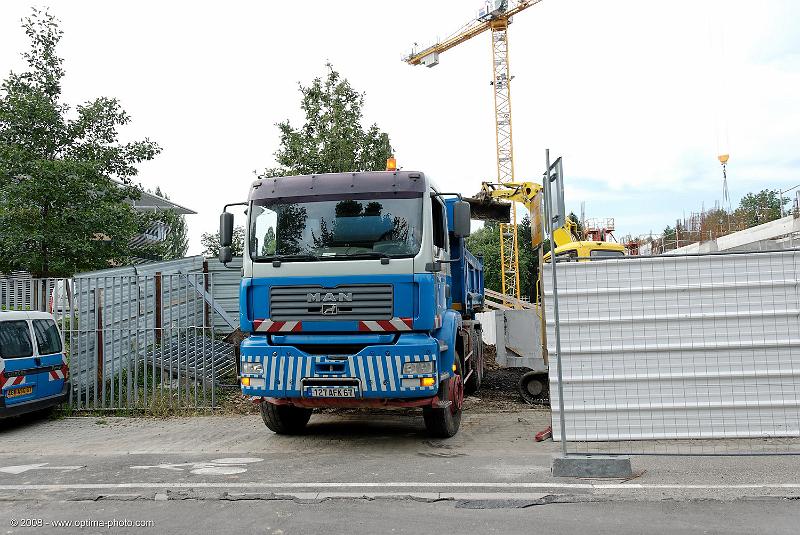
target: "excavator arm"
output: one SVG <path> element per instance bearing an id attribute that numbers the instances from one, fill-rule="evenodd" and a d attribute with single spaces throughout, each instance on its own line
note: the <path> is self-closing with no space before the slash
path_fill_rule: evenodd
<path id="1" fill-rule="evenodd" d="M 538 184 L 531 182 L 513 182 L 500 184 L 484 182 L 479 193 L 475 197 L 468 199 L 472 208 L 472 214 L 474 219 L 504 222 L 510 222 L 510 212 L 513 202 L 521 203 L 527 209 L 531 216 L 532 238 L 532 244 L 535 249 L 543 242 L 543 226 L 542 202 L 543 188 Z M 567 220 L 565 225 L 553 231 L 553 239 L 557 247 L 578 239 L 576 235 L 577 227 L 571 220 Z"/>

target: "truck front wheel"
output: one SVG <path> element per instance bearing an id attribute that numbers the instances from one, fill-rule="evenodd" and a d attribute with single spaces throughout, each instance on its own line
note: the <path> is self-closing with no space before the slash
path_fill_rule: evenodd
<path id="1" fill-rule="evenodd" d="M 423 408 L 423 415 L 427 432 L 434 438 L 449 438 L 455 435 L 459 430 L 462 413 L 464 390 L 462 368 L 458 353 L 455 360 L 456 364 L 455 375 L 447 381 L 443 381 L 440 385 L 438 397 L 443 401 L 450 401 L 450 406 L 441 408 L 427 407 Z"/>
<path id="2" fill-rule="evenodd" d="M 261 406 L 261 412 L 262 418 L 266 426 L 275 433 L 289 435 L 302 433 L 314 409 L 301 408 L 290 405 L 278 405 L 270 403 L 266 401 L 262 401 Z"/>

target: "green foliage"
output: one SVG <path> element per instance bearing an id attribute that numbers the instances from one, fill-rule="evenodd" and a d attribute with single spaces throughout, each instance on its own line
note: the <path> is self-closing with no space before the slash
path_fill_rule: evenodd
<path id="1" fill-rule="evenodd" d="M 203 255 L 207 257 L 218 257 L 220 248 L 219 235 L 216 231 L 211 233 L 203 233 L 201 236 L 201 244 L 204 248 Z M 244 248 L 244 244 L 245 230 L 244 226 L 235 226 L 233 232 L 231 248 L 233 258 L 243 256 Z"/>
<path id="2" fill-rule="evenodd" d="M 485 286 L 490 289 L 498 292 L 502 291 L 499 224 L 494 222 L 487 222 L 484 227 L 473 233 L 467 239 L 467 248 L 474 254 L 479 254 L 483 255 Z M 535 300 L 535 285 L 538 278 L 538 248 L 533 248 L 531 238 L 532 230 L 530 218 L 527 214 L 518 224 L 519 262 L 520 280 L 520 296 Z M 543 244 L 543 254 L 549 251 L 549 240 L 545 240 Z"/>
<path id="3" fill-rule="evenodd" d="M 136 164 L 154 158 L 160 151 L 159 145 L 148 140 L 121 143 L 118 138 L 118 128 L 129 123 L 130 119 L 116 99 L 104 97 L 76 106 L 73 116 L 68 116 L 70 107 L 61 101 L 61 82 L 65 74 L 56 47 L 62 36 L 57 20 L 48 12 L 34 9 L 32 15 L 24 20 L 22 25 L 31 42 L 30 50 L 22 54 L 28 65 L 27 72 L 9 74 L 0 87 L 0 229 L 0 271 L 27 270 L 37 277 L 68 276 L 80 271 L 103 268 L 112 263 L 124 263 L 130 255 L 129 244 L 140 223 L 128 200 L 138 198 L 139 192 L 129 181 L 137 173 Z"/>
<path id="4" fill-rule="evenodd" d="M 734 212 L 734 217 L 739 218 L 744 221 L 747 228 L 769 222 L 781 218 L 781 208 L 788 203 L 788 199 L 780 196 L 779 190 L 771 190 L 765 189 L 758 193 L 749 193 L 742 198 L 738 207 Z"/>
<path id="5" fill-rule="evenodd" d="M 305 122 L 302 127 L 294 128 L 288 120 L 277 125 L 281 133 L 280 148 L 275 154 L 279 167 L 265 170 L 261 176 L 275 176 L 375 170 L 383 170 L 388 157 L 392 155 L 392 149 L 388 134 L 381 131 L 375 123 L 366 129 L 361 124 L 363 117 L 364 94 L 358 92 L 328 63 L 325 80 L 317 76 L 307 88 L 300 84 L 301 108 L 305 115 Z"/>
<path id="6" fill-rule="evenodd" d="M 161 242 L 143 247 L 144 251 L 135 251 L 136 256 L 147 258 L 155 258 L 163 260 L 171 260 L 185 257 L 188 251 L 188 229 L 185 217 L 171 209 L 166 209 L 142 214 L 138 231 L 143 232 L 155 224 L 163 224 L 166 228 L 166 238 Z M 168 196 L 157 185 L 154 195 L 169 200 Z"/>
<path id="7" fill-rule="evenodd" d="M 499 237 L 499 224 L 495 222 L 486 222 L 483 227 L 474 232 L 466 239 L 467 245 L 467 249 L 475 255 L 482 255 L 484 270 L 484 280 L 486 288 L 500 292 L 502 287 L 501 276 L 500 248 Z"/>

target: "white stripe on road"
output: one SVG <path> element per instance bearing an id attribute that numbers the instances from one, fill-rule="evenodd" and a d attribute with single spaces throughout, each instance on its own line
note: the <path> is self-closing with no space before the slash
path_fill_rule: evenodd
<path id="1" fill-rule="evenodd" d="M 650 484 L 628 483 L 562 483 L 532 482 L 528 483 L 490 482 L 320 482 L 299 483 L 232 482 L 131 482 L 129 483 L 89 483 L 67 484 L 36 484 L 0 485 L 0 490 L 77 490 L 100 489 L 143 488 L 235 488 L 295 489 L 334 488 L 439 488 L 443 489 L 454 488 L 537 489 L 638 490 L 747 490 L 770 489 L 800 489 L 800 483 L 717 484 Z"/>
<path id="2" fill-rule="evenodd" d="M 540 500 L 553 494 L 549 493 L 501 493 L 443 492 L 404 492 L 296 492 L 282 493 L 277 496 L 302 500 L 318 500 L 334 498 L 364 499 L 385 498 L 412 498 L 426 500 Z M 264 493 L 245 493 L 226 493 L 230 497 L 235 498 L 239 497 L 243 498 L 259 496 Z"/>

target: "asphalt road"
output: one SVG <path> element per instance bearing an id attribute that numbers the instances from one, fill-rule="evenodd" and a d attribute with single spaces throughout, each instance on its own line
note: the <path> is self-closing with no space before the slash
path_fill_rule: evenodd
<path id="1" fill-rule="evenodd" d="M 555 532 L 674 533 L 788 533 L 798 509 L 800 476 L 795 457 L 634 457 L 635 478 L 628 480 L 583 480 L 551 477 L 550 463 L 559 446 L 551 441 L 536 443 L 532 437 L 549 424 L 549 413 L 534 409 L 509 412 L 466 413 L 460 434 L 449 440 L 427 439 L 420 418 L 391 414 L 314 415 L 308 434 L 296 437 L 274 436 L 256 416 L 177 418 L 167 420 L 97 417 L 12 422 L 0 428 L 0 525 L 6 533 L 33 533 L 36 526 L 12 527 L 11 520 L 42 519 L 41 529 L 86 533 L 131 532 L 256 532 L 277 533 L 406 532 L 435 529 L 469 528 L 479 533 L 528 533 L 545 529 Z M 108 519 L 153 520 L 155 527 L 57 527 L 44 522 Z"/>
<path id="2" fill-rule="evenodd" d="M 491 502 L 469 501 L 428 503 L 411 500 L 330 500 L 313 503 L 299 503 L 291 501 L 214 501 L 142 502 L 120 501 L 92 502 L 15 502 L 3 505 L 4 533 L 185 533 L 194 535 L 198 533 L 240 534 L 245 533 L 285 534 L 394 533 L 472 533 L 531 534 L 590 533 L 594 535 L 640 535 L 644 533 L 750 535 L 766 533 L 777 534 L 797 534 L 797 504 L 786 500 L 730 502 L 628 502 L 531 505 L 525 502 Z M 12 519 L 42 521 L 50 524 L 39 527 L 7 527 Z M 77 527 L 92 522 L 110 522 L 112 527 Z M 53 522 L 73 521 L 72 527 L 55 527 Z M 138 521 L 151 524 L 140 527 L 124 525 Z"/>

